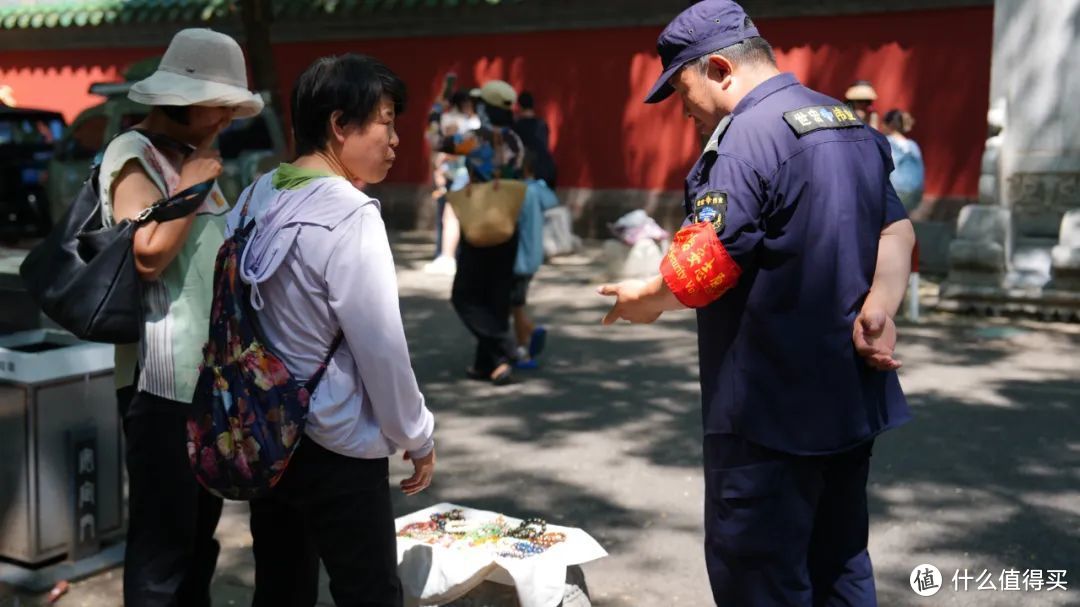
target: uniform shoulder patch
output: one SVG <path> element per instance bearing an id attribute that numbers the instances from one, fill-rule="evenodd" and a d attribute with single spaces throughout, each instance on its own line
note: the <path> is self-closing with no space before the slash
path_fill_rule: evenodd
<path id="1" fill-rule="evenodd" d="M 707 222 L 711 223 L 719 235 L 723 230 L 727 213 L 728 203 L 728 196 L 726 192 L 718 191 L 713 190 L 705 193 L 694 201 L 693 208 L 695 223 L 700 223 Z"/>
<path id="2" fill-rule="evenodd" d="M 812 106 L 786 112 L 782 116 L 798 137 L 823 129 L 839 129 L 863 126 L 863 124 L 855 114 L 853 110 L 843 104 Z"/>

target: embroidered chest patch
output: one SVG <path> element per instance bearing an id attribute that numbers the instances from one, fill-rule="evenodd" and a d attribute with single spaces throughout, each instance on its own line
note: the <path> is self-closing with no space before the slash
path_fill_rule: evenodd
<path id="1" fill-rule="evenodd" d="M 836 105 L 812 106 L 786 112 L 782 116 L 798 137 L 823 129 L 836 129 L 858 127 L 863 125 L 851 108 L 841 104 Z"/>
<path id="2" fill-rule="evenodd" d="M 728 204 L 728 197 L 727 193 L 720 191 L 709 191 L 694 201 L 693 208 L 696 223 L 701 223 L 706 222 L 711 223 L 718 234 L 721 233 L 724 227 Z"/>

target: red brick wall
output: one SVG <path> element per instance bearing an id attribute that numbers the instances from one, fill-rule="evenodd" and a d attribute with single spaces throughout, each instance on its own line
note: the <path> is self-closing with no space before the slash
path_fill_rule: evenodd
<path id="1" fill-rule="evenodd" d="M 122 79 L 122 72 L 130 63 L 165 50 L 161 49 L 144 48 L 57 50 L 14 51 L 0 52 L 0 84 L 10 85 L 19 106 L 49 109 L 62 112 L 69 123 L 81 110 L 101 102 L 102 98 L 88 93 L 91 83 Z M 72 30 L 72 35 L 77 35 L 77 30 Z"/>
<path id="2" fill-rule="evenodd" d="M 989 100 L 993 20 L 992 7 L 825 18 L 771 20 L 759 27 L 776 48 L 782 68 L 795 72 L 807 86 L 838 97 L 854 79 L 871 79 L 880 97 L 875 106 L 883 114 L 894 107 L 912 112 L 917 122 L 911 136 L 921 145 L 926 165 L 926 194 L 947 197 L 977 197 L 981 157 L 987 132 L 986 117 Z"/>
<path id="3" fill-rule="evenodd" d="M 640 103 L 661 67 L 653 49 L 659 28 L 647 27 L 412 39 L 408 38 L 281 44 L 274 49 L 282 83 L 291 83 L 310 61 L 321 55 L 351 51 L 376 55 L 399 73 L 408 84 L 412 103 L 399 123 L 403 144 L 391 181 L 417 184 L 428 179 L 421 134 L 428 106 L 447 71 L 457 71 L 461 85 L 472 85 L 489 78 L 502 78 L 534 92 L 542 115 L 551 123 L 554 150 L 560 166 L 560 186 L 677 190 L 700 147 L 676 100 L 652 107 Z M 776 48 L 781 68 L 793 72 L 810 87 L 838 97 L 853 79 L 872 79 L 880 95 L 877 107 L 883 113 L 895 106 L 912 112 L 918 121 L 912 136 L 922 145 L 927 165 L 927 193 L 933 196 L 976 197 L 989 91 L 993 13 L 989 7 L 867 15 L 760 20 L 757 26 Z M 70 118 L 97 100 L 85 91 L 91 82 L 113 78 L 130 62 L 151 54 L 154 49 L 96 49 L 73 52 L 44 51 L 0 53 L 0 83 L 12 84 L 20 105 L 60 109 Z"/>

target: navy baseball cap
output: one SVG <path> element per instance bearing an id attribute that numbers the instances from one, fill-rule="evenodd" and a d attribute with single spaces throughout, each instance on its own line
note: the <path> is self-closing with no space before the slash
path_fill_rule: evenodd
<path id="1" fill-rule="evenodd" d="M 673 19 L 658 37 L 657 46 L 664 70 L 646 98 L 646 103 L 657 103 L 669 97 L 674 91 L 673 87 L 668 83 L 671 77 L 687 63 L 715 51 L 759 35 L 758 31 L 750 21 L 742 7 L 732 0 L 703 0 L 688 8 Z"/>

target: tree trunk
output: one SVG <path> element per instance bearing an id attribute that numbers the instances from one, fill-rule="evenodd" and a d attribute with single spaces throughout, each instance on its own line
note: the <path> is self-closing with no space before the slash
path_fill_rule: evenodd
<path id="1" fill-rule="evenodd" d="M 271 42 L 270 29 L 273 18 L 271 0 L 240 0 L 241 14 L 244 29 L 247 57 L 252 70 L 254 88 L 258 91 L 268 91 L 270 95 L 270 108 L 277 116 L 282 125 L 283 107 L 277 77 Z"/>

